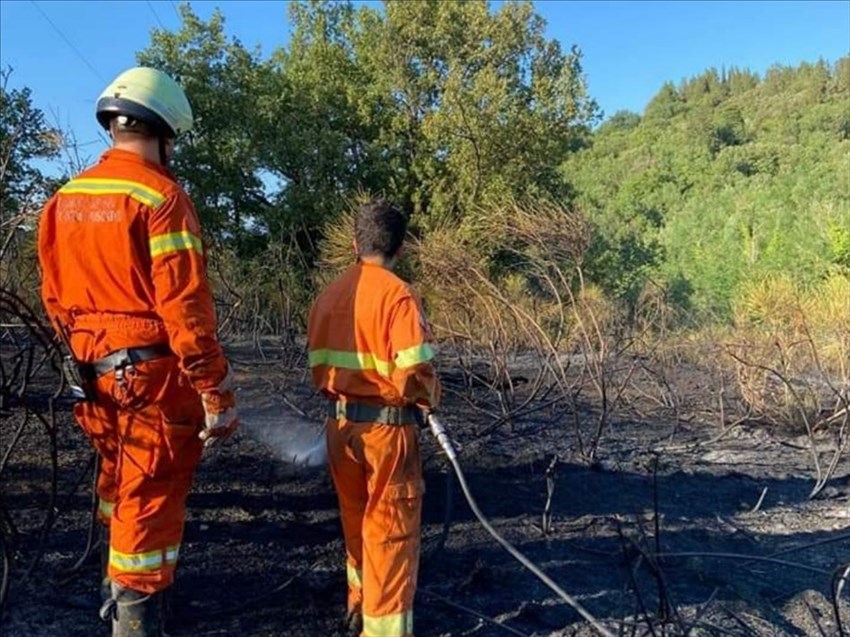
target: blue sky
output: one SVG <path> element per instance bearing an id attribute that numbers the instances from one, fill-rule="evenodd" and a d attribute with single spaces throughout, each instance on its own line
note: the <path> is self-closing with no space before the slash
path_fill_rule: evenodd
<path id="1" fill-rule="evenodd" d="M 677 82 L 711 67 L 735 66 L 763 73 L 773 64 L 796 65 L 803 61 L 834 60 L 850 52 L 850 0 L 806 1 L 675 1 L 639 2 L 537 0 L 535 8 L 548 22 L 548 36 L 560 41 L 565 50 L 575 43 L 583 52 L 590 93 L 608 116 L 621 109 L 640 111 L 666 80 Z M 88 1 L 0 0 L 0 66 L 13 68 L 11 87 L 29 86 L 36 105 L 46 112 L 51 122 L 73 131 L 85 155 L 96 157 L 105 147 L 93 114 L 94 101 L 108 80 L 135 63 L 135 53 L 148 45 L 150 31 L 156 27 L 180 28 L 176 0 Z M 218 5 L 225 17 L 227 33 L 249 46 L 259 45 L 265 55 L 288 41 L 289 27 L 286 1 L 191 2 L 194 11 L 207 19 Z"/>

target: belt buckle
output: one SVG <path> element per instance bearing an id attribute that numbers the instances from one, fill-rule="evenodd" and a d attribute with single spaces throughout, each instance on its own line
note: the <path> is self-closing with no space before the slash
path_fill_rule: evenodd
<path id="1" fill-rule="evenodd" d="M 117 358 L 113 366 L 116 381 L 120 384 L 123 384 L 124 380 L 125 372 L 130 372 L 134 369 L 133 364 L 134 362 L 130 353 L 130 350 L 124 349 L 116 352 Z"/>

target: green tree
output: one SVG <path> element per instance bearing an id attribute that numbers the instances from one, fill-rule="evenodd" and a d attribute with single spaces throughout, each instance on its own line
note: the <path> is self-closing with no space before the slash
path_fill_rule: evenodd
<path id="1" fill-rule="evenodd" d="M 54 183 L 46 177 L 39 168 L 34 165 L 34 161 L 53 158 L 60 154 L 62 135 L 47 123 L 43 112 L 34 106 L 30 89 L 25 87 L 21 89 L 9 88 L 10 70 L 0 71 L 0 228 L 22 213 L 30 212 L 41 203 Z"/>
<path id="2" fill-rule="evenodd" d="M 48 124 L 42 111 L 34 106 L 31 91 L 26 87 L 19 89 L 9 87 L 11 70 L 2 70 L 0 74 L 0 287 L 27 297 L 33 307 L 39 307 L 37 300 L 37 271 L 34 249 L 35 229 L 41 206 L 58 183 L 44 174 L 38 164 L 56 157 L 62 148 L 62 135 Z"/>
<path id="3" fill-rule="evenodd" d="M 586 143 L 598 109 L 587 93 L 578 48 L 566 51 L 545 36 L 545 24 L 529 3 L 508 2 L 493 12 L 488 2 L 385 2 L 382 8 L 313 0 L 290 4 L 292 35 L 289 44 L 266 57 L 227 37 L 220 12 L 204 23 L 185 4 L 181 9 L 183 24 L 178 32 L 153 31 L 150 47 L 139 53 L 139 61 L 165 70 L 183 82 L 197 116 L 196 132 L 177 148 L 175 170 L 198 205 L 209 236 L 235 253 L 227 266 L 237 270 L 229 278 L 285 288 L 272 271 L 300 273 L 292 285 L 305 285 L 326 229 L 359 193 L 385 194 L 400 202 L 411 216 L 414 231 L 423 232 L 444 223 L 459 225 L 487 201 L 541 194 L 558 199 L 568 198 L 571 191 L 560 175 L 560 163 Z"/>
<path id="4" fill-rule="evenodd" d="M 293 34 L 289 46 L 275 51 L 267 61 L 226 37 L 220 13 L 204 24 L 186 5 L 181 9 L 184 21 L 179 33 L 154 31 L 151 46 L 139 55 L 139 61 L 165 69 L 183 80 L 200 120 L 191 144 L 181 146 L 176 167 L 211 218 L 215 232 L 238 236 L 249 230 L 274 234 L 287 226 L 303 224 L 309 229 L 337 214 L 344 201 L 360 189 L 384 193 L 401 201 L 417 223 L 459 222 L 472 207 L 489 198 L 540 193 L 562 198 L 568 193 L 558 171 L 561 162 L 586 141 L 598 108 L 587 95 L 578 48 L 563 52 L 557 42 L 545 39 L 545 24 L 529 3 L 508 3 L 492 13 L 488 2 L 386 2 L 383 10 L 315 0 L 291 4 Z"/>
<path id="5" fill-rule="evenodd" d="M 179 32 L 154 30 L 150 47 L 138 55 L 138 63 L 161 68 L 181 82 L 190 98 L 196 120 L 195 129 L 188 140 L 181 141 L 175 154 L 174 169 L 194 201 L 211 237 L 231 240 L 242 249 L 249 241 L 254 225 L 262 222 L 271 203 L 266 196 L 262 179 L 262 166 L 253 143 L 262 133 L 257 121 L 258 104 L 268 83 L 268 67 L 260 62 L 259 55 L 248 51 L 236 40 L 227 40 L 224 31 L 224 18 L 217 10 L 207 24 L 199 19 L 186 4 L 180 8 L 183 24 Z"/>

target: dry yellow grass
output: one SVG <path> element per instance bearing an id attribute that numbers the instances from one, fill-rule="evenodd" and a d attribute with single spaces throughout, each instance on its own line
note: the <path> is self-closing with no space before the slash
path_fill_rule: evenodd
<path id="1" fill-rule="evenodd" d="M 728 350 L 736 360 L 736 372 L 742 397 L 758 413 L 779 423 L 800 425 L 803 420 L 815 421 L 826 401 L 834 400 L 830 386 L 837 388 L 846 387 L 850 381 L 850 280 L 847 276 L 836 274 L 824 280 L 815 289 L 805 289 L 784 275 L 763 280 L 744 289 L 735 307 L 735 330 L 728 341 Z"/>

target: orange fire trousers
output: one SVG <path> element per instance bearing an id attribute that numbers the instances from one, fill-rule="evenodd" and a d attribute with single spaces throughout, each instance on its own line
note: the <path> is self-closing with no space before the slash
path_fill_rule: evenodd
<path id="1" fill-rule="evenodd" d="M 100 471 L 97 482 L 100 521 L 109 527 L 110 543 L 108 577 L 124 587 L 148 593 L 159 592 L 172 584 L 184 527 L 185 503 L 202 450 L 202 442 L 197 438 L 205 417 L 200 397 L 179 370 L 176 356 L 138 363 L 118 378 L 111 372 L 97 379 L 96 402 L 83 402 L 75 404 L 75 417 L 101 457 Z"/>
<path id="2" fill-rule="evenodd" d="M 347 556 L 348 612 L 363 612 L 363 637 L 413 637 L 413 605 L 419 566 L 421 515 L 424 486 L 416 427 L 361 423 L 330 419 L 327 423 L 329 466 L 338 497 Z"/>

